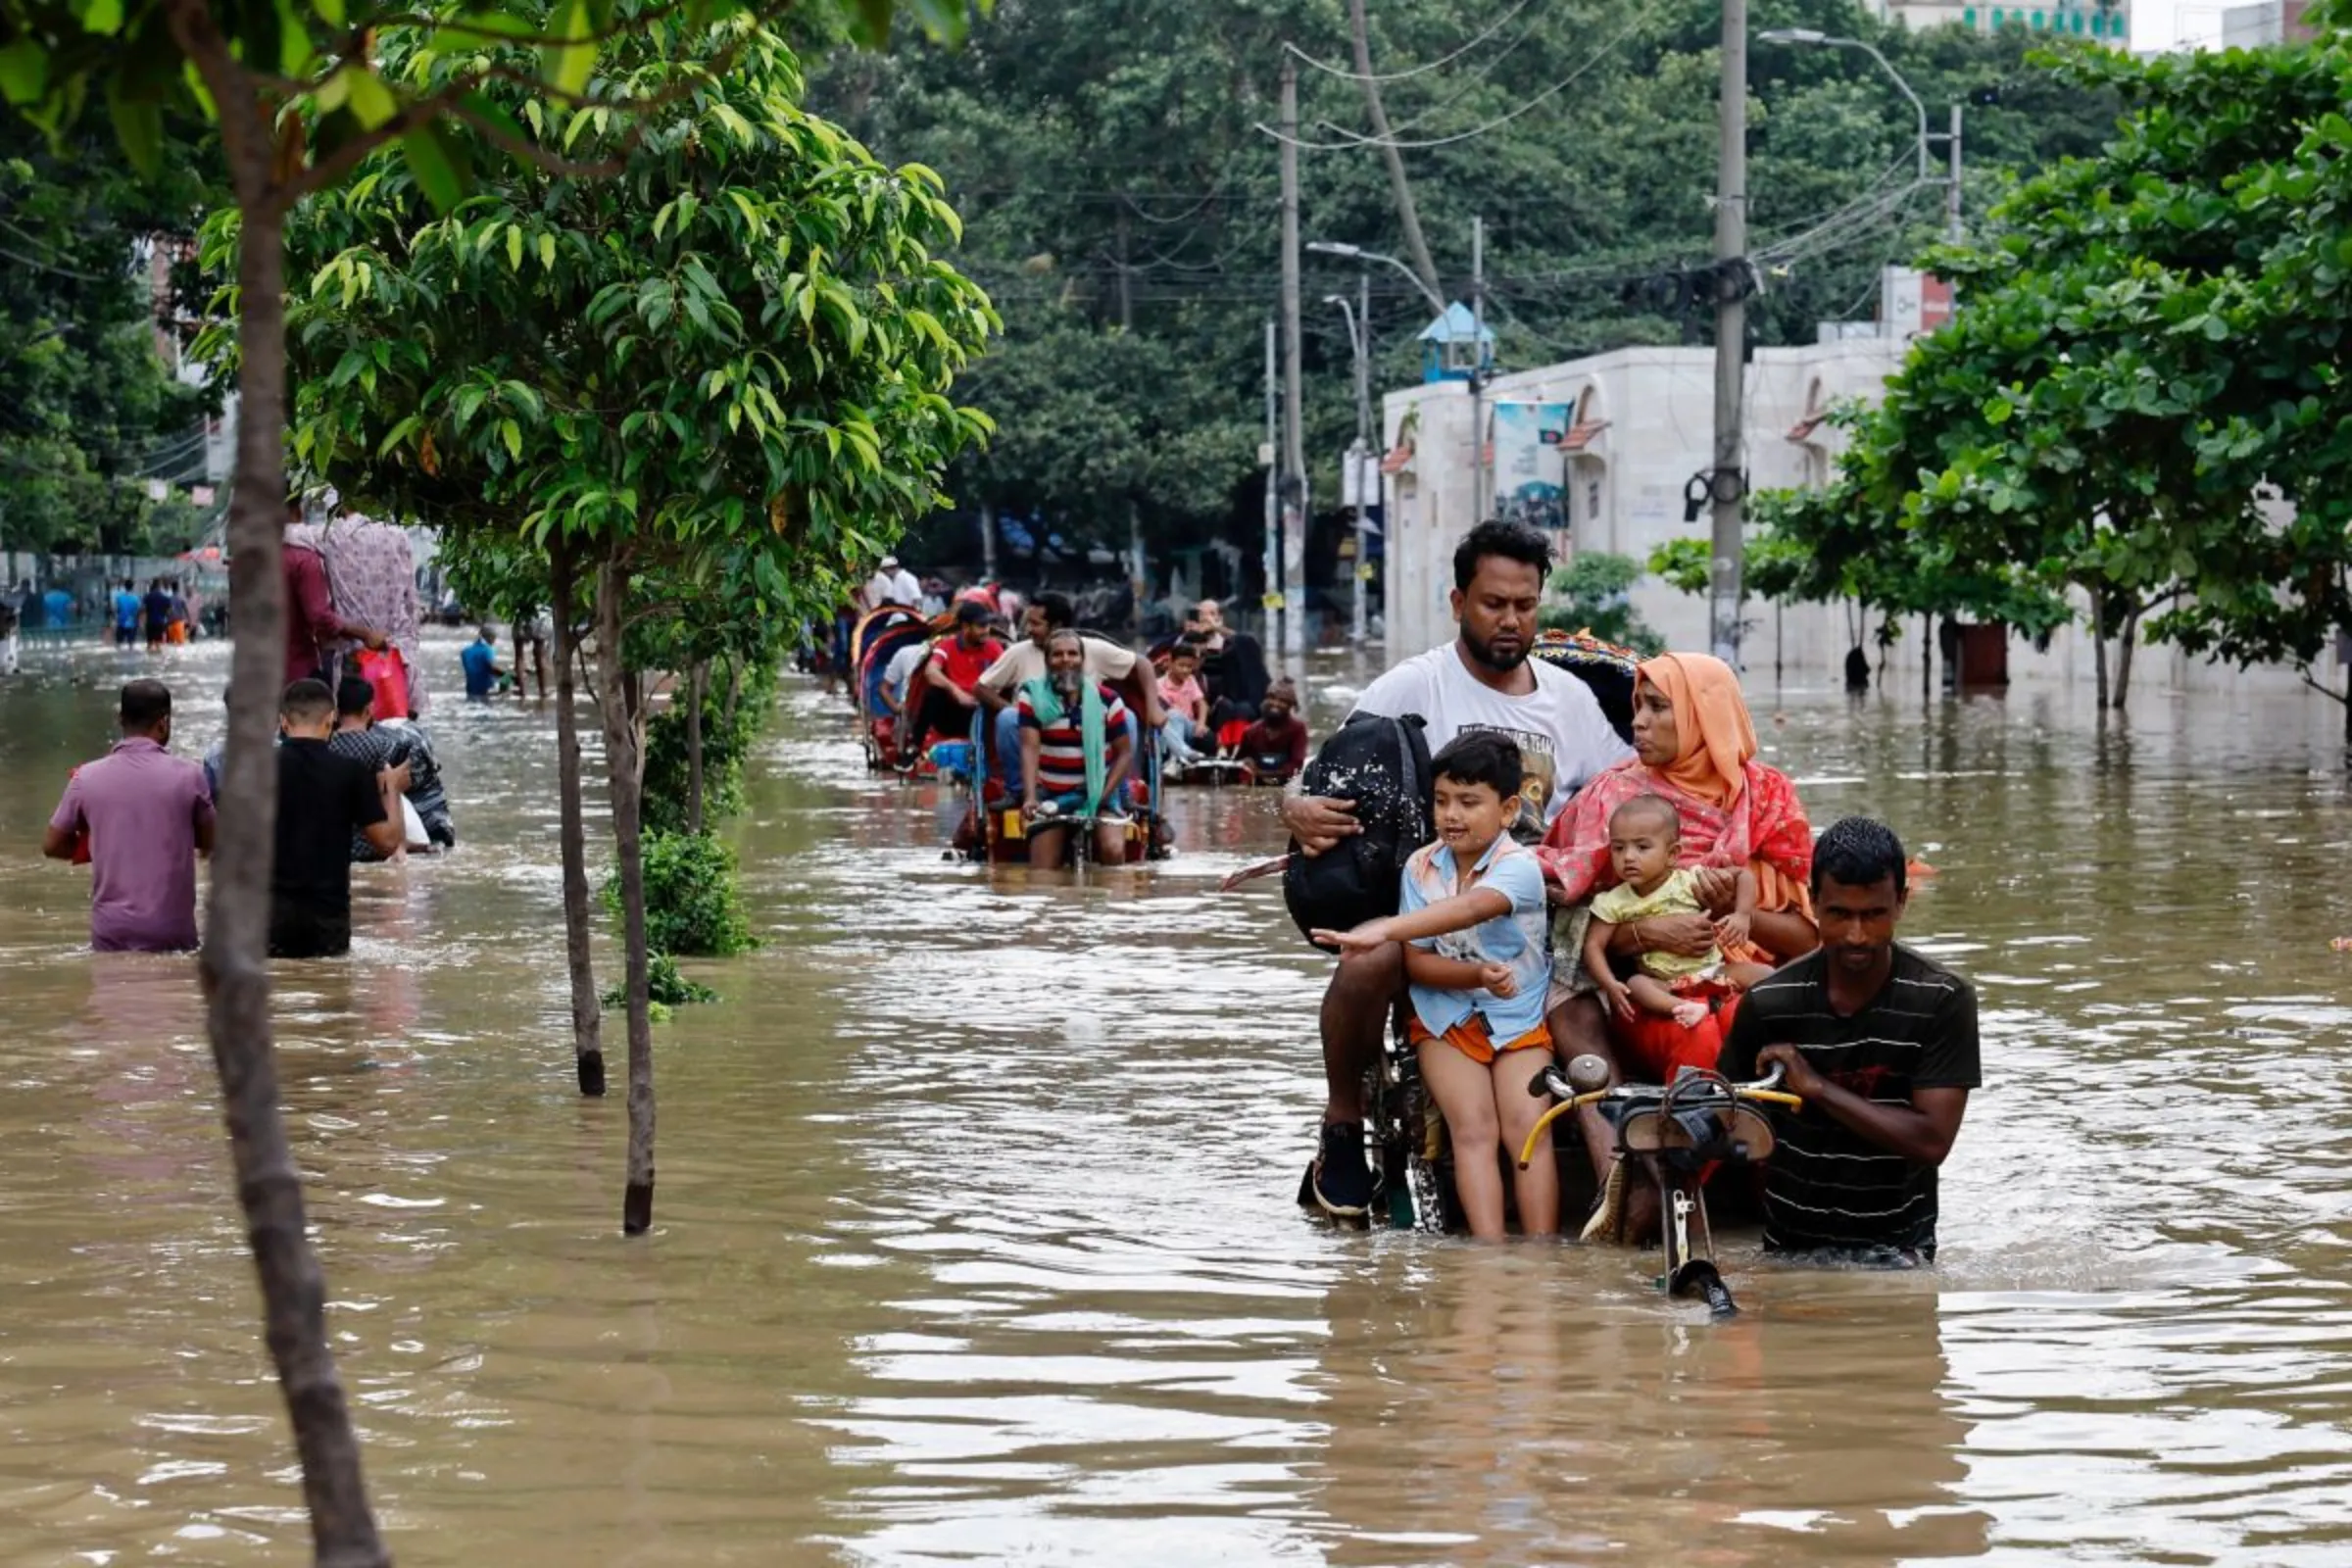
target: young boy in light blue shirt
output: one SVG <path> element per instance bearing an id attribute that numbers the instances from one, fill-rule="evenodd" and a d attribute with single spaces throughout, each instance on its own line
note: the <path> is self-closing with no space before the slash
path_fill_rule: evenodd
<path id="1" fill-rule="evenodd" d="M 1407 1034 L 1417 1048 L 1424 1079 L 1445 1116 L 1454 1156 L 1455 1186 L 1473 1236 L 1489 1238 L 1505 1234 L 1497 1148 L 1518 1149 L 1550 1102 L 1528 1088 L 1551 1057 L 1544 1011 L 1548 979 L 1546 893 L 1540 863 L 1507 830 L 1518 815 L 1523 767 L 1517 744 L 1496 730 L 1464 730 L 1433 760 L 1436 841 L 1413 854 L 1402 872 L 1399 913 L 1342 932 L 1316 931 L 1313 940 L 1346 953 L 1374 951 L 1389 941 L 1403 941 L 1413 1015 Z M 1557 1233 L 1559 1201 L 1555 1162 L 1543 1157 L 1513 1176 L 1521 1230 L 1530 1235 Z"/>

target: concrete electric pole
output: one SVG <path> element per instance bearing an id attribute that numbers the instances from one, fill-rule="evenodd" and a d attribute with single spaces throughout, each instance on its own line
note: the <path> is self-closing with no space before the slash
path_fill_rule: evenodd
<path id="1" fill-rule="evenodd" d="M 1286 52 L 1281 75 L 1281 305 L 1283 391 L 1281 466 L 1282 539 L 1281 543 L 1282 649 L 1294 659 L 1303 653 L 1305 609 L 1302 577 L 1308 510 L 1303 447 L 1300 300 L 1300 254 L 1297 64 Z"/>
<path id="2" fill-rule="evenodd" d="M 1715 386 L 1713 465 L 1709 479 L 1711 510 L 1710 652 L 1735 667 L 1739 667 L 1743 554 L 1743 393 L 1746 292 L 1744 155 L 1747 29 L 1747 0 L 1722 0 L 1720 136 L 1714 283 L 1716 295 Z"/>

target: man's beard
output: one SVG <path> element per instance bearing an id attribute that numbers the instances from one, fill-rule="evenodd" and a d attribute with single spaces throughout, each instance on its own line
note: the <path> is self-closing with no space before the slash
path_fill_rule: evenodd
<path id="1" fill-rule="evenodd" d="M 1081 696 L 1082 682 L 1080 671 L 1053 671 L 1050 676 L 1050 683 L 1056 696 L 1066 704 L 1073 703 Z"/>
<path id="2" fill-rule="evenodd" d="M 1512 649 L 1498 654 L 1493 646 L 1474 637 L 1465 626 L 1461 632 L 1461 640 L 1475 661 L 1490 669 L 1499 673 L 1514 669 L 1526 662 L 1530 651 L 1530 644 L 1524 638 Z"/>

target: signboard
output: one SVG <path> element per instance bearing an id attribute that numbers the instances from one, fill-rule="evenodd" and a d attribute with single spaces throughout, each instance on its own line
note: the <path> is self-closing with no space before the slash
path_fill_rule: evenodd
<path id="1" fill-rule="evenodd" d="M 1493 445 L 1494 514 L 1499 517 L 1549 531 L 1567 527 L 1563 490 L 1563 463 L 1560 447 L 1570 423 L 1570 406 L 1556 403 L 1497 403 L 1494 410 Z"/>
<path id="2" fill-rule="evenodd" d="M 1342 486 L 1341 506 L 1351 509 L 1360 505 L 1369 508 L 1379 506 L 1382 498 L 1381 454 L 1352 447 L 1341 459 Z"/>

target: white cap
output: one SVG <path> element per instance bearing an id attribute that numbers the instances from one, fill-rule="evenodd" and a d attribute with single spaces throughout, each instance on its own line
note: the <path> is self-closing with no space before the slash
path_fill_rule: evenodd
<path id="1" fill-rule="evenodd" d="M 899 559 L 894 555 L 886 555 L 879 563 L 880 568 L 885 569 L 897 567 L 900 564 Z"/>

